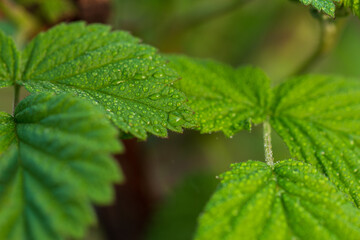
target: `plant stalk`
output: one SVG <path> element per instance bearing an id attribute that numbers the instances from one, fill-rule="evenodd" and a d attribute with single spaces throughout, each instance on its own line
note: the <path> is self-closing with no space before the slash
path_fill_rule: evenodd
<path id="1" fill-rule="evenodd" d="M 14 94 L 13 109 L 13 115 L 15 112 L 16 106 L 18 105 L 20 96 L 20 86 L 21 85 L 15 84 L 14 89 Z"/>
<path id="2" fill-rule="evenodd" d="M 318 60 L 328 53 L 335 47 L 340 34 L 342 29 L 346 22 L 346 19 L 339 20 L 337 25 L 332 19 L 327 16 L 323 15 L 318 18 L 320 31 L 317 45 L 314 52 L 309 56 L 299 68 L 295 71 L 293 75 L 300 75 L 308 72 Z"/>
<path id="3" fill-rule="evenodd" d="M 265 156 L 265 160 L 268 165 L 273 168 L 274 164 L 274 161 L 272 149 L 271 132 L 271 128 L 270 124 L 268 120 L 265 120 L 263 124 L 263 132 L 264 144 Z"/>

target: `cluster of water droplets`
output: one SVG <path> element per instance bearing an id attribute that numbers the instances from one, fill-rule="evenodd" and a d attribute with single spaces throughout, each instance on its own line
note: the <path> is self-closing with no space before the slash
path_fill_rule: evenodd
<path id="1" fill-rule="evenodd" d="M 205 213 L 200 217 L 199 228 L 195 239 L 218 239 L 244 237 L 251 239 L 274 239 L 274 235 L 280 239 L 287 239 L 295 236 L 300 239 L 306 239 L 310 236 L 320 240 L 334 237 L 331 233 L 335 232 L 336 239 L 350 238 L 355 240 L 360 234 L 357 229 L 360 224 L 359 210 L 354 207 L 348 201 L 325 176 L 320 173 L 317 169 L 306 163 L 292 160 L 286 160 L 275 164 L 274 171 L 263 162 L 249 161 L 245 163 L 232 164 L 231 170 L 221 175 L 221 184 L 205 208 Z M 303 228 L 304 224 L 311 227 Z"/>
<path id="2" fill-rule="evenodd" d="M 27 60 L 24 77 L 30 90 L 35 91 L 51 90 L 58 93 L 62 91 L 70 92 L 92 101 L 97 105 L 102 106 L 108 115 L 121 130 L 128 132 L 140 138 L 146 138 L 146 132 L 150 132 L 156 135 L 167 136 L 167 129 L 182 131 L 181 127 L 186 124 L 191 113 L 184 104 L 185 98 L 184 94 L 171 86 L 179 78 L 156 53 L 156 49 L 146 45 L 138 43 L 138 39 L 131 37 L 128 33 L 120 32 L 109 32 L 109 27 L 93 25 L 87 26 L 81 23 L 77 24 L 62 25 L 45 34 L 39 35 L 28 47 L 25 51 Z M 69 36 L 63 35 L 64 28 L 68 32 L 74 33 Z"/>
<path id="3" fill-rule="evenodd" d="M 217 131 L 222 131 L 229 137 L 243 129 L 251 130 L 251 122 L 259 123 L 263 121 L 265 116 L 263 103 L 268 102 L 269 92 L 269 81 L 263 72 L 257 69 L 247 68 L 237 70 L 224 64 L 206 60 L 196 60 L 183 56 L 177 56 L 175 57 L 170 57 L 170 66 L 180 72 L 183 78 L 175 85 L 183 91 L 184 91 L 189 100 L 189 105 L 194 111 L 196 120 L 202 133 L 209 133 Z"/>
<path id="4" fill-rule="evenodd" d="M 276 107 L 277 117 L 273 119 L 272 125 L 288 146 L 292 156 L 300 160 L 310 163 L 325 173 L 329 178 L 340 190 L 349 195 L 353 200 L 356 205 L 360 205 L 360 176 L 357 169 L 360 163 L 360 153 L 356 139 L 358 139 L 360 126 L 358 119 L 360 115 L 358 108 L 360 90 L 358 82 L 345 80 L 341 78 L 331 77 L 326 76 L 313 78 L 305 76 L 286 82 L 277 89 L 278 99 Z"/>

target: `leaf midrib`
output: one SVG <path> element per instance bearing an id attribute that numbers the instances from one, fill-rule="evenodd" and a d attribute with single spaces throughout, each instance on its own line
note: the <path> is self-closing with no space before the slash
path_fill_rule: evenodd
<path id="1" fill-rule="evenodd" d="M 36 76 L 42 75 L 50 71 L 55 71 L 60 67 L 69 63 L 79 58 L 87 55 L 90 53 L 96 51 L 94 50 L 89 52 L 85 52 L 78 56 L 56 66 L 54 66 L 50 69 L 42 73 L 36 74 L 36 75 L 29 78 L 23 80 L 24 82 L 31 81 L 35 82 L 38 81 L 42 81 L 54 83 L 57 83 L 62 80 L 67 79 L 86 73 L 105 67 L 105 66 L 120 62 L 125 60 L 129 60 L 134 59 L 138 56 L 135 55 L 129 58 L 130 55 L 135 53 L 135 51 L 129 52 L 128 55 L 118 59 L 108 62 L 89 68 L 87 68 L 82 71 L 77 72 L 60 78 L 54 79 L 50 81 L 45 79 L 36 79 Z M 105 45 L 97 49 L 105 48 L 112 45 Z M 134 44 L 133 44 L 130 44 L 136 47 L 138 46 Z"/>

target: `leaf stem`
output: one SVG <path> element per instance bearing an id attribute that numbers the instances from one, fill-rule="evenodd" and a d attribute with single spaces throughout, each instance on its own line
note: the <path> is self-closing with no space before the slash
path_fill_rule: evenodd
<path id="1" fill-rule="evenodd" d="M 335 47 L 336 43 L 341 31 L 340 30 L 345 24 L 346 20 L 339 20 L 337 25 L 334 20 L 329 17 L 325 15 L 322 15 L 317 17 L 319 23 L 320 31 L 317 45 L 314 51 L 304 62 L 294 73 L 293 75 L 300 75 L 308 72 L 319 59 L 329 52 Z"/>
<path id="2" fill-rule="evenodd" d="M 265 156 L 265 160 L 268 165 L 272 167 L 274 166 L 274 161 L 272 149 L 271 132 L 271 128 L 270 124 L 268 120 L 265 120 L 263 124 L 263 132 L 264 144 Z"/>
<path id="3" fill-rule="evenodd" d="M 13 114 L 15 113 L 15 109 L 19 102 L 20 92 L 20 85 L 16 84 L 15 83 L 14 90 L 14 94 L 13 109 Z"/>

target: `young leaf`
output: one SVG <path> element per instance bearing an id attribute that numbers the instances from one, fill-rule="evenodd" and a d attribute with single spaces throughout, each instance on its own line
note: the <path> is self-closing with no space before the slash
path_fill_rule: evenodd
<path id="1" fill-rule="evenodd" d="M 28 240 L 51 239 L 62 239 L 66 236 L 82 237 L 86 226 L 94 221 L 94 215 L 90 203 L 108 203 L 113 197 L 111 183 L 122 179 L 115 162 L 111 159 L 110 154 L 119 151 L 120 147 L 116 138 L 116 130 L 104 116 L 102 111 L 95 108 L 90 104 L 68 95 L 39 94 L 41 95 L 32 95 L 21 102 L 16 109 L 14 118 L 2 112 L 0 119 L 1 124 L 0 133 L 0 144 L 2 151 L 0 157 L 0 239 L 21 239 Z"/>
<path id="2" fill-rule="evenodd" d="M 326 239 L 339 240 L 344 239 L 353 240 L 360 239 L 360 211 L 353 206 L 335 187 L 329 180 L 309 164 L 291 160 L 287 160 L 276 164 L 273 170 L 263 162 L 252 161 L 232 165 L 232 170 L 221 175 L 221 184 L 205 208 L 205 213 L 200 217 L 196 240 L 209 239 L 216 240 L 231 239 L 254 240 L 285 240 L 290 239 L 309 240 L 322 240 Z"/>
<path id="3" fill-rule="evenodd" d="M 335 17 L 336 3 L 340 3 L 341 0 L 299 0 L 305 5 L 310 5 L 316 9 L 325 13 L 333 17 Z"/>
<path id="4" fill-rule="evenodd" d="M 315 166 L 324 172 L 338 188 L 349 195 L 358 206 L 360 206 L 360 101 L 360 82 L 341 79 L 336 77 L 316 76 L 303 76 L 292 79 L 279 86 L 275 91 L 275 97 L 273 115 L 271 122 L 273 127 L 284 140 L 289 148 L 291 155 L 299 160 L 305 161 Z"/>
<path id="5" fill-rule="evenodd" d="M 269 80 L 261 70 L 255 68 L 249 67 L 240 68 L 236 70 L 226 65 L 212 61 L 192 59 L 184 56 L 167 56 L 170 61 L 169 66 L 178 71 L 182 76 L 182 80 L 178 82 L 176 86 L 186 94 L 189 100 L 189 105 L 196 113 L 196 120 L 202 133 L 208 133 L 216 131 L 223 131 L 228 137 L 245 128 L 250 129 L 252 122 L 256 124 L 260 123 L 265 119 L 267 111 L 270 95 L 270 84 Z"/>
<path id="6" fill-rule="evenodd" d="M 345 7 L 349 7 L 353 12 L 356 16 L 360 17 L 360 2 L 357 0 L 343 0 L 343 4 Z"/>
<path id="7" fill-rule="evenodd" d="M 182 131 L 182 126 L 193 126 L 189 122 L 191 113 L 184 104 L 185 98 L 184 94 L 172 87 L 173 82 L 177 80 L 178 76 L 166 66 L 154 48 L 143 44 L 139 44 L 139 40 L 127 33 L 118 31 L 110 32 L 107 26 L 96 24 L 87 26 L 83 23 L 74 23 L 72 24 L 61 24 L 47 32 L 38 35 L 26 48 L 24 52 L 24 60 L 22 66 L 22 79 L 19 83 L 24 85 L 30 92 L 49 91 L 58 93 L 71 92 L 102 107 L 115 124 L 124 132 L 130 133 L 139 138 L 145 139 L 148 132 L 165 137 L 168 129 L 178 132 Z"/>
<path id="8" fill-rule="evenodd" d="M 9 86 L 13 85 L 15 81 L 17 78 L 19 71 L 19 54 L 17 49 L 13 40 L 0 31 L 0 88 Z"/>

